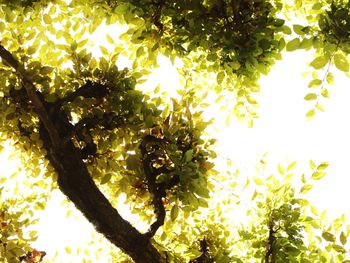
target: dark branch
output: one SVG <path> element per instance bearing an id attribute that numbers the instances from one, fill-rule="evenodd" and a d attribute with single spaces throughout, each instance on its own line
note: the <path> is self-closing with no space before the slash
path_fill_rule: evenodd
<path id="1" fill-rule="evenodd" d="M 276 236 L 275 238 L 276 231 L 274 228 L 275 226 L 273 222 L 271 220 L 269 223 L 269 232 L 267 248 L 265 255 L 265 263 L 276 263 L 276 258 L 277 252 L 275 246 Z M 270 259 L 271 257 L 271 261 Z"/>
<path id="2" fill-rule="evenodd" d="M 76 90 L 65 97 L 57 101 L 53 107 L 53 110 L 59 110 L 62 106 L 65 103 L 74 101 L 77 97 L 92 98 L 96 98 L 96 99 L 100 98 L 104 98 L 109 92 L 107 85 L 102 84 L 94 82 L 91 82 L 89 79 L 86 83 Z"/>
<path id="3" fill-rule="evenodd" d="M 164 139 L 157 138 L 151 135 L 146 135 L 143 139 L 141 143 L 140 148 L 142 156 L 142 161 L 144 170 L 146 177 L 147 182 L 148 190 L 152 196 L 152 203 L 154 207 L 154 212 L 156 215 L 156 221 L 152 223 L 149 230 L 145 235 L 148 239 L 149 238 L 153 237 L 159 227 L 163 225 L 164 223 L 166 213 L 162 199 L 166 196 L 166 192 L 164 186 L 156 183 L 157 175 L 152 167 L 152 156 L 147 149 L 150 145 L 155 144 L 160 144 L 160 145 L 165 143 Z"/>
<path id="4" fill-rule="evenodd" d="M 161 21 L 161 16 L 162 10 L 164 6 L 165 2 L 164 0 L 160 0 L 157 4 L 156 10 L 153 16 L 154 25 L 156 25 L 158 29 L 160 34 L 162 34 L 164 30 L 164 26 L 162 22 Z"/>

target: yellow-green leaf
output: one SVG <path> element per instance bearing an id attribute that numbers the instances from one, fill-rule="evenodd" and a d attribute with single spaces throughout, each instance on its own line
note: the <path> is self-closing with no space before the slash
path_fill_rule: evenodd
<path id="1" fill-rule="evenodd" d="M 313 109 L 311 110 L 310 110 L 306 113 L 306 117 L 309 119 L 311 119 L 315 114 L 315 110 Z"/>
<path id="2" fill-rule="evenodd" d="M 293 51 L 299 48 L 300 42 L 299 38 L 294 38 L 294 39 L 288 42 L 286 46 L 286 50 L 289 51 Z"/>
<path id="3" fill-rule="evenodd" d="M 311 93 L 307 94 L 304 98 L 304 100 L 316 100 L 317 98 L 317 94 L 313 93 Z"/>
<path id="4" fill-rule="evenodd" d="M 339 238 L 341 243 L 343 244 L 341 245 L 345 245 L 347 241 L 347 237 L 343 231 L 342 231 Z"/>
<path id="5" fill-rule="evenodd" d="M 296 167 L 297 163 L 297 161 L 293 161 L 295 162 L 290 163 L 287 168 L 288 171 L 292 170 Z"/>
<path id="6" fill-rule="evenodd" d="M 225 73 L 222 71 L 220 71 L 217 75 L 217 83 L 220 84 L 221 84 L 225 76 Z"/>
<path id="7" fill-rule="evenodd" d="M 47 14 L 44 14 L 43 19 L 46 24 L 50 24 L 52 21 L 51 17 Z"/>
<path id="8" fill-rule="evenodd" d="M 325 176 L 326 174 L 326 172 L 323 172 L 317 171 L 313 173 L 311 178 L 314 180 L 319 180 Z"/>
<path id="9" fill-rule="evenodd" d="M 329 94 L 328 89 L 324 88 L 321 90 L 321 95 L 326 98 L 329 98 Z"/>
<path id="10" fill-rule="evenodd" d="M 346 251 L 342 246 L 335 244 L 332 245 L 332 246 L 334 250 L 340 253 L 346 253 Z"/>
<path id="11" fill-rule="evenodd" d="M 313 185 L 309 184 L 307 184 L 303 186 L 300 191 L 302 194 L 306 194 L 308 191 L 312 189 Z"/>
<path id="12" fill-rule="evenodd" d="M 107 40 L 110 44 L 114 44 L 114 41 L 112 37 L 108 34 L 106 36 Z"/>
<path id="13" fill-rule="evenodd" d="M 317 170 L 324 170 L 328 168 L 329 164 L 328 162 L 323 162 L 317 166 Z"/>
<path id="14" fill-rule="evenodd" d="M 334 77 L 333 73 L 329 72 L 328 72 L 326 76 L 326 80 L 328 84 L 333 85 L 334 85 Z"/>
<path id="15" fill-rule="evenodd" d="M 318 86 L 322 84 L 322 80 L 318 79 L 314 79 L 310 81 L 308 85 L 309 88 L 313 88 Z"/>
<path id="16" fill-rule="evenodd" d="M 178 216 L 179 212 L 179 209 L 177 205 L 174 205 L 171 210 L 170 215 L 171 220 L 174 221 L 175 221 Z"/>
<path id="17" fill-rule="evenodd" d="M 193 149 L 189 149 L 191 150 L 187 150 L 185 153 L 184 159 L 186 163 L 192 160 L 193 156 Z"/>
<path id="18" fill-rule="evenodd" d="M 282 165 L 278 163 L 278 172 L 282 175 L 284 175 L 285 174 L 285 170 L 282 166 Z"/>
<path id="19" fill-rule="evenodd" d="M 347 72 L 349 71 L 349 62 L 348 62 L 346 57 L 342 54 L 335 54 L 334 57 L 334 61 L 335 65 L 338 69 L 342 71 Z"/>
<path id="20" fill-rule="evenodd" d="M 45 66 L 40 69 L 40 74 L 45 75 L 50 74 L 53 70 L 53 68 L 48 66 Z"/>
<path id="21" fill-rule="evenodd" d="M 322 236 L 326 241 L 333 242 L 337 239 L 335 237 L 332 233 L 325 231 L 327 232 L 323 232 L 322 235 Z"/>
<path id="22" fill-rule="evenodd" d="M 112 173 L 108 173 L 104 175 L 100 182 L 101 185 L 104 184 L 108 183 L 110 180 L 112 176 Z"/>
<path id="23" fill-rule="evenodd" d="M 259 178 L 254 177 L 253 179 L 255 183 L 255 184 L 259 185 L 263 185 L 263 181 Z"/>
<path id="24" fill-rule="evenodd" d="M 316 69 L 320 69 L 324 67 L 328 62 L 328 59 L 325 58 L 327 57 L 321 56 L 317 57 L 310 63 L 310 67 L 311 66 Z"/>
<path id="25" fill-rule="evenodd" d="M 109 52 L 107 48 L 103 46 L 100 46 L 100 50 L 102 51 L 103 55 L 108 55 Z"/>

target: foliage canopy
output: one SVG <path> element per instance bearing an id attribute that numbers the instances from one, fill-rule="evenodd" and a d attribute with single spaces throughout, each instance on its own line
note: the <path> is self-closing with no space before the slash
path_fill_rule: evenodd
<path id="1" fill-rule="evenodd" d="M 315 54 L 310 64 L 311 73 L 305 100 L 312 105 L 306 116 L 310 118 L 318 111 L 323 111 L 322 100 L 329 97 L 328 87 L 334 83 L 334 70 L 349 72 L 350 33 L 349 4 L 345 1 L 213 0 L 149 1 L 73 0 L 3 1 L 0 14 L 0 139 L 2 144 L 10 143 L 23 164 L 24 173 L 14 173 L 11 178 L 1 177 L 0 230 L 0 259 L 5 262 L 42 262 L 46 252 L 34 249 L 31 244 L 37 237 L 37 232 L 26 230 L 37 222 L 34 211 L 44 209 L 52 189 L 59 188 L 105 238 L 121 250 L 110 249 L 115 262 L 271 262 L 348 262 L 347 238 L 350 231 L 343 216 L 330 224 L 304 197 L 313 186 L 312 182 L 325 176 L 328 163 L 310 163 L 310 176 L 301 176 L 298 184 L 294 184 L 296 162 L 278 166 L 274 175 L 263 176 L 264 161 L 259 168 L 262 174 L 239 184 L 240 176 L 229 163 L 225 172 L 215 170 L 214 164 L 217 154 L 212 147 L 215 141 L 205 130 L 213 123 L 202 114 L 207 106 L 207 95 L 211 94 L 227 111 L 228 123 L 234 116 L 253 125 L 258 104 L 253 95 L 259 91 L 258 78 L 269 73 L 271 67 L 286 51 L 305 50 Z M 157 66 L 160 55 L 169 58 L 178 69 L 183 87 L 173 96 L 168 96 L 164 87 L 146 90 L 144 83 Z M 237 195 L 249 188 L 250 181 L 256 186 L 249 202 L 246 219 L 240 223 L 226 217 L 237 203 L 233 195 L 216 201 L 215 196 L 222 185 Z M 138 221 L 149 226 L 142 231 L 135 222 L 125 221 L 118 210 L 118 199 L 124 196 Z M 109 31 L 104 34 L 95 34 L 103 28 Z M 227 105 L 222 100 L 225 95 L 229 97 Z M 19 188 L 12 185 L 25 181 Z"/>

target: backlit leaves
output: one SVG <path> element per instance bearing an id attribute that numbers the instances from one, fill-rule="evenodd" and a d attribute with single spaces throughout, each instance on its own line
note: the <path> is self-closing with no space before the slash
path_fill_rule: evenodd
<path id="1" fill-rule="evenodd" d="M 318 56 L 320 57 L 316 57 L 310 64 L 310 66 L 311 66 L 315 69 L 320 69 L 324 67 L 329 61 L 325 56 Z"/>
<path id="2" fill-rule="evenodd" d="M 326 231 L 327 232 L 324 232 L 323 231 L 322 236 L 326 241 L 331 242 L 335 242 L 336 240 L 335 236 L 331 233 Z"/>
<path id="3" fill-rule="evenodd" d="M 298 49 L 300 44 L 300 39 L 298 38 L 294 38 L 294 39 L 288 42 L 286 46 L 286 50 L 289 51 L 294 51 Z"/>
<path id="4" fill-rule="evenodd" d="M 349 71 L 349 63 L 346 57 L 342 54 L 339 53 L 334 55 L 334 63 L 337 68 L 338 69 L 342 71 L 347 72 Z"/>
<path id="5" fill-rule="evenodd" d="M 92 177 L 113 201 L 124 193 L 133 213 L 137 214 L 142 222 L 151 222 L 154 218 L 151 198 L 142 165 L 145 159 L 140 156 L 139 142 L 148 134 L 164 140 L 164 144 L 154 147 L 154 168 L 165 171 L 156 176 L 157 183 L 166 183 L 179 176 L 180 183 L 168 190 L 163 200 L 168 218 L 160 237 L 154 237 L 158 250 L 167 251 L 170 261 L 185 262 L 200 257 L 199 240 L 208 240 L 211 262 L 262 262 L 268 246 L 268 222 L 275 223 L 276 237 L 278 249 L 277 262 L 306 262 L 331 261 L 331 256 L 318 254 L 318 249 L 313 249 L 311 254 L 303 240 L 308 235 L 310 246 L 318 246 L 310 233 L 310 226 L 320 229 L 321 223 L 303 214 L 309 202 L 294 195 L 293 180 L 299 175 L 295 172 L 296 162 L 284 166 L 278 163 L 277 173 L 266 178 L 263 173 L 253 176 L 254 185 L 248 185 L 251 178 L 244 178 L 244 191 L 254 186 L 251 203 L 253 208 L 247 208 L 248 221 L 243 223 L 237 217 L 227 226 L 221 226 L 221 215 L 234 208 L 243 200 L 233 201 L 236 192 L 230 191 L 241 181 L 231 174 L 213 170 L 216 153 L 208 148 L 211 143 L 206 137 L 200 137 L 208 123 L 201 119 L 201 110 L 212 105 L 201 98 L 203 91 L 215 92 L 219 97 L 214 101 L 223 109 L 231 107 L 226 121 L 230 124 L 232 112 L 241 119 L 258 116 L 254 108 L 259 104 L 252 94 L 259 91 L 258 81 L 261 74 L 267 74 L 276 59 L 281 59 L 281 50 L 314 49 L 317 55 L 309 65 L 323 75 L 314 74 L 307 87 L 314 88 L 303 98 L 316 104 L 306 115 L 310 117 L 323 108 L 317 99 L 330 97 L 326 84 L 334 84 L 334 75 L 328 71 L 327 63 L 346 73 L 350 70 L 347 55 L 349 48 L 346 32 L 348 23 L 340 14 L 347 14 L 343 9 L 337 12 L 322 4 L 309 1 L 295 1 L 295 8 L 309 6 L 307 19 L 315 19 L 307 25 L 292 24 L 293 31 L 299 36 L 286 42 L 285 36 L 292 33 L 287 17 L 277 18 L 292 8 L 275 1 L 272 6 L 268 1 L 241 1 L 237 15 L 227 1 L 186 1 L 164 2 L 160 9 L 157 2 L 123 1 L 73 1 L 69 6 L 60 0 L 46 7 L 39 2 L 34 9 L 21 9 L 21 13 L 15 8 L 1 7 L 0 22 L 1 41 L 24 63 L 39 90 L 43 92 L 46 102 L 54 102 L 77 89 L 87 80 L 103 82 L 118 90 L 105 100 L 79 98 L 65 106 L 64 110 L 73 113 L 69 116 L 76 121 L 94 116 L 102 117 L 108 111 L 118 112 L 119 122 L 110 129 L 95 129 L 91 135 L 99 150 L 96 155 L 85 160 Z M 9 91 L 20 90 L 21 85 L 7 68 L 0 64 L 1 106 L 3 113 L 1 130 L 17 139 L 16 143 L 24 151 L 35 153 L 29 161 L 37 166 L 31 170 L 40 175 L 39 159 L 45 156 L 38 133 L 38 120 L 32 109 L 22 110 L 8 97 Z M 141 94 L 142 84 L 157 62 L 159 54 L 163 54 L 175 64 L 179 61 L 184 89 L 179 90 L 176 95 L 183 101 L 173 99 L 173 105 L 165 103 L 168 98 L 161 86 L 146 95 Z M 311 177 L 301 176 L 302 185 L 299 193 L 306 194 L 313 188 L 309 180 L 321 180 L 329 163 L 316 164 L 310 161 Z M 122 37 L 109 30 L 104 43 L 88 34 L 100 30 L 99 25 L 110 24 L 113 28 L 124 22 L 129 23 Z M 335 242 L 337 237 L 343 246 L 347 240 L 346 231 L 332 233 L 329 229 L 321 235 L 328 242 Z M 220 195 L 213 183 L 222 179 L 226 198 L 215 206 L 210 198 Z M 121 70 L 124 66 L 119 66 L 121 57 L 131 60 L 133 71 Z M 332 250 L 344 254 L 344 247 L 334 243 L 324 250 Z M 230 236 L 238 232 L 238 222 L 243 224 L 239 240 Z M 29 134 L 20 136 L 19 119 Z M 34 182 L 35 187 L 46 189 L 46 182 Z M 42 208 L 45 202 L 35 202 L 35 208 Z M 10 241 L 8 247 L 19 248 L 16 242 Z M 84 142 L 77 141 L 75 147 L 84 147 Z M 317 209 L 311 208 L 313 216 L 318 217 Z M 16 215 L 10 215 L 12 222 L 18 222 Z M 54 179 L 54 171 L 44 173 Z M 1 184 L 11 179 L 1 177 Z M 10 221 L 5 220 L 2 231 Z M 327 17 L 318 23 L 317 18 Z M 96 57 L 94 49 L 102 56 Z M 134 89 L 137 82 L 138 90 Z"/>
<path id="6" fill-rule="evenodd" d="M 314 93 L 310 93 L 308 94 L 303 98 L 306 100 L 316 100 L 317 98 L 317 94 Z"/>

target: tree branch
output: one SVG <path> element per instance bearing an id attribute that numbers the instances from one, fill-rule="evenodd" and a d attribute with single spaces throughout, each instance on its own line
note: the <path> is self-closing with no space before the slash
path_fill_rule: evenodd
<path id="1" fill-rule="evenodd" d="M 54 124 L 50 118 L 46 108 L 45 107 L 44 102 L 39 96 L 38 91 L 30 80 L 25 71 L 22 65 L 20 65 L 18 61 L 14 58 L 12 54 L 1 45 L 0 46 L 0 57 L 15 70 L 15 72 L 20 78 L 27 93 L 29 100 L 31 100 L 35 108 L 35 110 L 45 127 L 49 132 L 49 134 L 53 147 L 58 148 L 60 147 L 60 137 L 54 125 Z"/>
<path id="2" fill-rule="evenodd" d="M 265 263 L 276 263 L 276 258 L 277 252 L 274 246 L 275 246 L 276 237 L 275 236 L 276 232 L 274 229 L 274 224 L 271 220 L 269 223 L 269 232 L 267 248 L 265 255 Z M 271 257 L 271 261 L 270 259 Z"/>
<path id="3" fill-rule="evenodd" d="M 32 102 L 39 117 L 39 134 L 47 153 L 46 159 L 48 159 L 58 175 L 57 182 L 61 191 L 68 197 L 89 221 L 95 226 L 96 230 L 103 234 L 108 240 L 127 254 L 137 263 L 153 262 L 156 263 L 164 263 L 165 260 L 146 237 L 142 234 L 127 221 L 123 219 L 117 211 L 100 191 L 91 177 L 86 166 L 81 157 L 80 149 L 76 148 L 72 140 L 68 140 L 63 143 L 64 137 L 60 130 L 68 130 L 68 134 L 73 128 L 63 111 L 55 111 L 50 114 L 46 108 L 43 100 L 39 97 L 41 93 L 37 94 L 35 87 L 29 79 L 24 69 L 11 54 L 4 47 L 0 45 L 0 56 L 5 62 L 15 69 L 17 75 L 20 77 L 27 92 L 28 98 Z"/>
<path id="4" fill-rule="evenodd" d="M 157 173 L 155 173 L 152 164 L 152 156 L 147 148 L 153 144 L 163 144 L 165 143 L 164 139 L 157 138 L 151 135 L 146 135 L 143 139 L 140 145 L 141 154 L 143 159 L 142 160 L 144 170 L 146 177 L 147 182 L 148 190 L 152 196 L 152 203 L 154 207 L 154 212 L 156 215 L 156 221 L 152 223 L 149 230 L 145 235 L 148 238 L 152 238 L 160 226 L 164 225 L 165 216 L 166 214 L 162 198 L 166 196 L 166 192 L 164 186 L 156 182 Z"/>
<path id="5" fill-rule="evenodd" d="M 57 101 L 53 106 L 53 111 L 59 110 L 62 106 L 65 103 L 74 101 L 77 97 L 92 98 L 102 98 L 106 96 L 109 92 L 107 85 L 90 81 L 89 79 L 86 83 L 73 92 L 69 94 L 65 97 Z"/>

